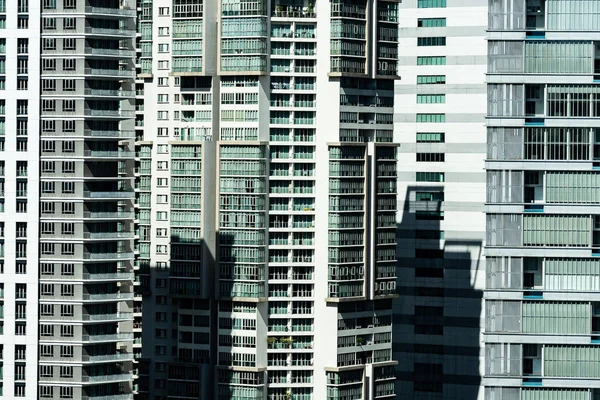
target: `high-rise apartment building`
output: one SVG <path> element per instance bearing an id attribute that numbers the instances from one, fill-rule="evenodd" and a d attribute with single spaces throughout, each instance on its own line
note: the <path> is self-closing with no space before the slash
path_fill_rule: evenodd
<path id="1" fill-rule="evenodd" d="M 394 398 L 394 364 L 392 353 L 392 301 L 396 294 L 396 147 L 393 143 L 394 84 L 398 54 L 398 0 L 217 0 L 138 0 L 138 52 L 136 90 L 136 264 L 137 274 L 134 322 L 138 399 L 267 399 L 271 400 L 372 399 Z"/>
<path id="2" fill-rule="evenodd" d="M 488 36 L 488 147 L 486 164 L 487 180 L 487 236 L 486 240 L 487 274 L 485 297 L 485 390 L 487 399 L 502 400 L 529 399 L 580 399 L 591 400 L 600 398 L 599 346 L 600 290 L 600 212 L 599 208 L 600 112 L 599 2 L 572 0 L 494 0 L 490 2 Z"/>
<path id="3" fill-rule="evenodd" d="M 401 361 L 397 366 L 397 397 L 404 400 L 477 400 L 483 398 L 482 297 L 485 280 L 483 245 L 485 234 L 485 175 L 484 168 L 486 133 L 485 128 L 486 87 L 485 82 L 487 44 L 485 40 L 487 21 L 487 0 L 405 0 L 400 4 L 399 73 L 402 79 L 396 82 L 395 113 L 395 141 L 399 143 L 398 202 L 398 283 L 401 300 L 394 305 L 394 357 Z"/>
<path id="4" fill-rule="evenodd" d="M 15 334 L 19 334 L 19 306 L 39 314 L 39 326 L 33 321 L 21 332 L 39 343 L 20 350 L 37 357 L 25 369 L 31 374 L 23 381 L 15 360 L 15 371 L 5 370 L 5 396 L 21 397 L 19 386 L 26 385 L 25 398 L 38 398 L 111 399 L 130 399 L 132 389 L 133 338 L 132 329 L 133 285 L 134 151 L 134 66 L 135 10 L 117 0 L 52 0 L 34 1 L 9 1 L 7 41 L 16 42 L 16 47 L 7 48 L 7 61 L 16 59 L 16 80 L 13 71 L 7 77 L 7 121 L 16 121 L 16 148 L 7 145 L 7 154 L 19 155 L 24 149 L 19 143 L 29 137 L 31 144 L 26 151 L 38 160 L 28 165 L 30 174 L 39 174 L 39 195 L 34 181 L 28 185 L 34 194 L 27 215 L 33 220 L 22 228 L 26 229 L 28 266 L 26 274 L 32 287 L 22 294 L 16 293 Z M 17 217 L 20 199 L 19 187 L 23 174 L 17 170 Z M 30 32 L 29 49 L 20 32 Z M 17 261 L 21 230 L 17 221 Z M 15 270 L 5 271 L 16 278 L 20 272 L 18 263 Z M 39 270 L 36 251 L 39 237 Z M 15 130 L 10 128 L 8 137 L 15 137 Z M 21 344 L 16 335 L 15 350 Z M 27 64 L 30 76 L 28 89 L 27 82 Z M 20 96 L 29 93 L 29 102 Z"/>

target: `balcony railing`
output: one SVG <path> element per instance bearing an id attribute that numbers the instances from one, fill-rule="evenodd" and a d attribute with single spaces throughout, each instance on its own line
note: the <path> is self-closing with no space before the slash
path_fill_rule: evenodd
<path id="1" fill-rule="evenodd" d="M 87 75 L 102 75 L 120 77 L 131 78 L 135 78 L 135 71 L 130 70 L 110 69 L 86 68 L 85 67 L 84 73 Z"/>
<path id="2" fill-rule="evenodd" d="M 100 192 L 92 191 L 84 191 L 83 196 L 85 198 L 135 198 L 135 191 L 104 191 Z"/>
<path id="3" fill-rule="evenodd" d="M 121 253 L 84 253 L 83 255 L 83 259 L 123 259 L 134 258 L 134 253 L 132 252 L 125 252 Z"/>
<path id="4" fill-rule="evenodd" d="M 85 27 L 84 33 L 93 34 L 110 35 L 127 37 L 129 36 L 133 36 L 136 34 L 136 30 L 120 29 L 98 28 L 94 27 Z"/>
<path id="5" fill-rule="evenodd" d="M 97 55 L 110 56 L 114 56 L 126 58 L 133 58 L 135 55 L 135 50 L 121 49 L 98 48 L 96 47 L 85 47 L 84 54 Z"/>
<path id="6" fill-rule="evenodd" d="M 105 320 L 107 321 L 122 320 L 126 320 L 133 319 L 133 313 L 118 312 L 120 313 L 106 314 L 83 314 L 81 319 L 85 321 L 101 321 Z M 60 317 L 66 319 L 68 318 Z"/>
<path id="7" fill-rule="evenodd" d="M 133 219 L 134 217 L 134 212 L 84 212 L 84 218 L 110 218 L 129 219 Z"/>
<path id="8" fill-rule="evenodd" d="M 82 376 L 82 382 L 88 382 L 93 383 L 98 382 L 121 381 L 129 381 L 133 379 L 133 374 L 115 374 L 113 375 L 108 375 L 86 376 Z"/>
<path id="9" fill-rule="evenodd" d="M 103 157 L 110 158 L 134 158 L 136 154 L 132 151 L 111 151 L 89 150 L 84 150 L 84 156 L 88 157 L 105 158 Z"/>

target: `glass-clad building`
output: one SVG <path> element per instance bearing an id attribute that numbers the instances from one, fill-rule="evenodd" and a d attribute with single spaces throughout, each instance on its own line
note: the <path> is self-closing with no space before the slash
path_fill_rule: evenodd
<path id="1" fill-rule="evenodd" d="M 487 190 L 486 209 L 487 229 L 486 246 L 487 268 L 485 298 L 485 398 L 494 400 L 565 399 L 587 400 L 600 398 L 600 170 L 600 2 L 579 0 L 490 0 L 488 33 Z"/>

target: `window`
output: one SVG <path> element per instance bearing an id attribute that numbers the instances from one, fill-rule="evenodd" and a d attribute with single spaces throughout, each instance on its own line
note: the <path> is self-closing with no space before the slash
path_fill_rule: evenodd
<path id="1" fill-rule="evenodd" d="M 157 203 L 161 204 L 165 204 L 168 203 L 168 195 L 164 195 L 160 194 L 162 195 L 157 195 Z"/>
<path id="2" fill-rule="evenodd" d="M 45 112 L 52 112 L 56 110 L 56 101 L 54 100 L 49 100 L 45 99 L 43 100 L 42 101 L 42 111 Z M 53 88 L 49 88 L 50 84 L 43 90 L 50 90 L 54 91 L 55 89 L 55 85 Z M 43 81 L 43 83 L 49 82 L 47 81 Z M 56 82 L 54 81 L 48 81 L 54 83 Z"/>
<path id="3" fill-rule="evenodd" d="M 168 94 L 158 94 L 157 98 L 157 102 L 160 103 L 168 103 L 169 101 L 169 99 Z"/>
<path id="4" fill-rule="evenodd" d="M 54 38 L 45 38 L 43 39 L 42 40 L 42 46 L 43 50 L 56 50 L 56 39 Z"/>
<path id="5" fill-rule="evenodd" d="M 168 170 L 168 161 L 158 161 L 157 164 L 157 169 L 160 170 Z M 167 179 L 165 178 L 164 178 L 165 180 Z"/>
<path id="6" fill-rule="evenodd" d="M 65 378 L 72 378 L 73 376 L 73 367 L 71 366 L 61 366 L 60 369 L 60 377 Z"/>
<path id="7" fill-rule="evenodd" d="M 55 10 L 56 8 L 56 0 L 44 0 L 43 3 L 43 9 L 46 10 Z"/>
<path id="8" fill-rule="evenodd" d="M 418 37 L 417 40 L 417 46 L 422 47 L 443 46 L 447 45 L 446 44 L 446 37 Z"/>
<path id="9" fill-rule="evenodd" d="M 65 132 L 75 132 L 75 121 L 71 120 L 64 120 L 62 123 L 62 131 Z"/>
<path id="10" fill-rule="evenodd" d="M 61 334 L 60 332 L 61 337 L 73 337 L 74 335 L 74 326 L 72 325 L 61 325 L 60 328 Z"/>
<path id="11" fill-rule="evenodd" d="M 441 104 L 446 102 L 446 95 L 444 94 L 417 94 L 417 103 L 422 104 Z"/>
<path id="12" fill-rule="evenodd" d="M 169 118 L 169 112 L 167 111 L 158 111 L 157 114 L 157 119 L 160 120 L 168 120 Z"/>
<path id="13" fill-rule="evenodd" d="M 53 316 L 54 314 L 54 305 L 52 304 L 40 304 L 40 312 L 42 316 Z"/>
<path id="14" fill-rule="evenodd" d="M 73 161 L 63 161 L 62 164 L 62 172 L 65 173 L 75 173 L 75 162 Z M 65 151 L 64 142 L 63 143 L 63 152 L 73 152 L 71 151 Z M 68 183 L 72 183 L 74 182 L 70 182 Z"/>
<path id="15" fill-rule="evenodd" d="M 162 137 L 167 137 L 169 136 L 168 129 L 169 128 L 157 128 L 157 136 Z"/>
<path id="16" fill-rule="evenodd" d="M 56 18 L 43 18 L 42 23 L 43 30 L 55 30 L 56 28 Z"/>
<path id="17" fill-rule="evenodd" d="M 168 186 L 168 178 L 157 178 L 157 186 L 161 187 L 165 187 Z"/>
<path id="18" fill-rule="evenodd" d="M 445 8 L 446 6 L 446 0 L 418 0 L 417 4 L 419 9 L 420 8 Z"/>
<path id="19" fill-rule="evenodd" d="M 156 219 L 159 221 L 166 221 L 168 218 L 168 213 L 165 211 L 158 211 L 156 214 Z"/>
<path id="20" fill-rule="evenodd" d="M 421 66 L 434 65 L 446 65 L 446 57 L 444 56 L 418 56 L 417 59 L 417 65 Z"/>
<path id="21" fill-rule="evenodd" d="M 62 144 L 62 152 L 65 153 L 74 153 L 75 151 L 75 142 L 73 141 L 63 141 Z"/>
<path id="22" fill-rule="evenodd" d="M 75 182 L 71 181 L 66 181 L 68 182 L 62 182 L 62 193 L 68 194 L 72 194 L 75 193 Z"/>
<path id="23" fill-rule="evenodd" d="M 445 180 L 445 176 L 443 172 L 417 172 L 416 175 L 416 181 L 419 182 L 444 182 Z"/>
<path id="24" fill-rule="evenodd" d="M 61 246 L 61 255 L 74 255 L 75 253 L 75 244 L 73 243 L 62 243 Z"/>
<path id="25" fill-rule="evenodd" d="M 76 67 L 76 59 L 70 58 L 66 58 L 68 59 L 63 59 L 63 70 L 68 71 L 75 71 Z"/>
<path id="26" fill-rule="evenodd" d="M 74 275 L 74 273 L 75 265 L 73 264 L 67 263 L 65 264 L 61 264 L 61 274 L 65 276 L 70 276 Z"/>
<path id="27" fill-rule="evenodd" d="M 62 204 L 62 214 L 74 214 L 75 212 L 75 204 L 70 202 L 65 202 L 63 203 Z"/>
<path id="28" fill-rule="evenodd" d="M 159 16 L 169 16 L 169 7 L 159 7 Z"/>
<path id="29" fill-rule="evenodd" d="M 416 136 L 416 142 L 419 143 L 444 143 L 445 141 L 445 133 L 417 133 Z"/>
<path id="30" fill-rule="evenodd" d="M 41 275 L 54 275 L 54 264 L 50 263 L 43 263 L 41 264 L 40 265 L 40 271 Z M 53 315 L 53 310 L 52 313 Z"/>
<path id="31" fill-rule="evenodd" d="M 53 357 L 54 352 L 53 351 L 54 348 L 53 345 L 40 345 L 40 356 L 43 357 Z"/>
<path id="32" fill-rule="evenodd" d="M 158 63 L 158 69 L 169 69 L 169 61 L 167 60 L 159 60 Z"/>
<path id="33" fill-rule="evenodd" d="M 167 246 L 165 245 L 157 245 L 156 248 L 156 253 L 159 254 L 167 254 Z"/>
<path id="34" fill-rule="evenodd" d="M 42 193 L 55 193 L 55 182 L 53 181 L 42 181 L 41 184 L 41 189 Z"/>
<path id="35" fill-rule="evenodd" d="M 161 77 L 163 78 L 158 78 L 158 86 L 165 87 L 169 86 L 169 79 L 166 77 Z"/>
<path id="36" fill-rule="evenodd" d="M 45 255 L 53 255 L 55 252 L 55 248 L 54 243 L 41 243 L 41 253 Z"/>
<path id="37" fill-rule="evenodd" d="M 419 162 L 444 162 L 445 160 L 445 154 L 443 153 L 417 153 L 416 156 L 416 161 Z"/>
<path id="38" fill-rule="evenodd" d="M 61 223 L 61 234 L 66 235 L 72 235 L 74 234 L 74 230 L 75 224 L 73 223 Z"/>
<path id="39" fill-rule="evenodd" d="M 159 237 L 168 237 L 168 232 L 167 228 L 157 228 L 156 231 L 156 236 Z"/>
<path id="40" fill-rule="evenodd" d="M 56 59 L 49 59 L 46 58 L 42 59 L 42 69 L 45 71 L 55 71 L 56 69 Z"/>
<path id="41" fill-rule="evenodd" d="M 62 105 L 62 110 L 65 112 L 74 112 L 75 110 L 76 105 L 75 100 L 63 100 Z M 73 122 L 75 121 L 70 121 Z"/>
<path id="42" fill-rule="evenodd" d="M 169 51 L 169 44 L 165 43 L 162 43 L 158 45 L 158 52 L 161 53 L 168 53 Z"/>
<path id="43" fill-rule="evenodd" d="M 417 113 L 416 116 L 416 122 L 427 123 L 441 123 L 446 122 L 445 114 L 435 113 Z"/>
<path id="44" fill-rule="evenodd" d="M 75 50 L 76 48 L 76 39 L 74 38 L 64 38 L 63 41 L 63 50 Z"/>
<path id="45" fill-rule="evenodd" d="M 54 214 L 55 212 L 55 203 L 51 202 L 41 202 L 40 205 L 41 213 L 44 214 Z"/>
<path id="46" fill-rule="evenodd" d="M 63 9 L 76 9 L 77 7 L 77 0 L 63 0 Z"/>
<path id="47" fill-rule="evenodd" d="M 25 261 L 17 261 L 16 263 L 15 270 L 16 274 L 26 274 L 27 268 L 27 262 Z"/>
<path id="48" fill-rule="evenodd" d="M 40 365 L 40 376 L 43 377 L 52 377 L 53 375 L 53 366 L 49 365 Z"/>
<path id="49" fill-rule="evenodd" d="M 48 325 L 40 324 L 39 329 L 40 327 L 40 336 L 46 337 L 50 337 L 54 336 L 54 325 Z"/>
<path id="50" fill-rule="evenodd" d="M 445 84 L 446 82 L 446 76 L 444 75 L 418 75 L 417 78 L 417 84 Z"/>
<path id="51" fill-rule="evenodd" d="M 159 36 L 169 36 L 169 27 L 159 27 L 159 28 L 158 32 Z"/>
<path id="52" fill-rule="evenodd" d="M 419 27 L 445 27 L 446 25 L 446 18 L 418 18 L 417 25 Z"/>
<path id="53" fill-rule="evenodd" d="M 42 123 L 42 129 L 43 133 L 51 133 L 55 132 L 56 128 L 56 125 L 54 120 L 43 120 Z M 41 150 L 44 151 L 48 151 L 46 150 Z M 53 143 L 55 142 L 50 142 Z"/>
<path id="54" fill-rule="evenodd" d="M 444 212 L 442 211 L 434 211 L 416 210 L 416 212 L 415 216 L 416 220 L 444 220 Z"/>
<path id="55" fill-rule="evenodd" d="M 63 18 L 63 29 L 68 30 L 75 30 L 76 28 L 76 19 L 71 17 L 67 18 Z"/>
<path id="56" fill-rule="evenodd" d="M 73 79 L 64 79 L 62 82 L 62 87 L 63 91 L 75 91 L 76 87 L 76 81 Z"/>
<path id="57" fill-rule="evenodd" d="M 73 316 L 74 314 L 74 306 L 70 304 L 62 304 L 61 307 L 61 316 Z"/>
<path id="58" fill-rule="evenodd" d="M 168 145 L 164 144 L 159 144 L 157 147 L 157 153 L 162 154 L 168 154 Z"/>

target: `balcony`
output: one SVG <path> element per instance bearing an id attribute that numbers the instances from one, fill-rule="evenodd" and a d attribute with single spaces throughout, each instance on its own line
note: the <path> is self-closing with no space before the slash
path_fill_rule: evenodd
<path id="1" fill-rule="evenodd" d="M 119 312 L 118 313 L 106 314 L 84 314 L 81 316 L 81 320 L 86 321 L 112 321 L 112 322 L 120 320 L 133 320 L 133 313 Z M 58 317 L 66 319 L 68 318 L 62 317 Z"/>
<path id="2" fill-rule="evenodd" d="M 96 335 L 82 335 L 81 340 L 83 342 L 93 342 L 91 343 L 97 342 L 108 341 L 106 342 L 115 341 L 128 341 L 133 340 L 133 333 L 114 333 L 116 334 Z"/>
<path id="3" fill-rule="evenodd" d="M 134 395 L 130 394 L 116 394 L 114 395 L 108 395 L 106 396 L 102 395 L 94 396 L 96 395 L 88 396 L 85 395 L 81 397 L 81 400 L 132 400 Z"/>
<path id="4" fill-rule="evenodd" d="M 86 68 L 85 67 L 84 74 L 87 75 L 102 76 L 106 76 L 124 78 L 135 78 L 135 71 L 130 70 L 110 69 Z"/>
<path id="5" fill-rule="evenodd" d="M 131 199 L 135 198 L 135 191 L 84 191 L 83 196 L 85 198 L 106 198 L 108 199 L 112 198 L 123 199 Z"/>
<path id="6" fill-rule="evenodd" d="M 132 281 L 134 278 L 134 274 L 130 272 L 123 272 L 121 273 L 94 274 L 85 273 L 81 275 L 81 279 L 85 281 L 94 281 L 115 280 L 119 280 Z"/>
<path id="7" fill-rule="evenodd" d="M 131 130 L 115 131 L 91 130 L 84 130 L 84 136 L 94 137 L 115 138 L 123 139 L 128 138 L 135 138 L 135 131 Z"/>
<path id="8" fill-rule="evenodd" d="M 134 259 L 134 252 L 110 253 L 89 253 L 85 252 L 87 253 L 83 253 L 83 259 L 88 259 L 92 260 L 105 259 L 111 260 L 116 259 Z"/>
<path id="9" fill-rule="evenodd" d="M 134 219 L 134 212 L 129 212 L 120 211 L 116 212 L 84 212 L 83 218 L 96 219 L 114 219 L 112 218 L 121 219 Z"/>
<path id="10" fill-rule="evenodd" d="M 103 48 L 91 47 L 87 46 L 84 50 L 84 54 L 88 55 L 111 56 L 125 58 L 131 58 L 135 57 L 135 50 L 121 49 L 115 49 Z"/>
<path id="11" fill-rule="evenodd" d="M 100 301 L 105 300 L 103 301 L 118 300 L 132 300 L 134 296 L 133 297 L 133 293 L 122 293 L 117 293 L 93 294 L 82 294 L 81 299 L 85 301 L 85 300 L 89 300 L 93 301 L 95 300 Z"/>
<path id="12" fill-rule="evenodd" d="M 281 18 L 312 18 L 316 18 L 316 14 L 312 6 L 298 7 L 283 5 L 276 5 L 274 10 L 272 12 L 272 17 Z"/>
<path id="13" fill-rule="evenodd" d="M 84 157 L 101 158 L 134 158 L 136 154 L 132 151 L 111 151 L 89 150 L 84 150 Z"/>
<path id="14" fill-rule="evenodd" d="M 135 97 L 135 91 L 119 90 L 97 89 L 93 89 L 89 88 L 84 90 L 84 94 L 87 96 L 115 97 Z"/>
<path id="15" fill-rule="evenodd" d="M 86 116 L 109 117 L 126 118 L 135 118 L 135 110 L 107 110 L 93 109 L 85 108 L 83 114 Z"/>
<path id="16" fill-rule="evenodd" d="M 85 362 L 97 362 L 112 361 L 117 362 L 122 361 L 133 360 L 133 353 L 113 353 L 115 354 L 97 355 L 82 355 L 81 359 Z"/>
<path id="17" fill-rule="evenodd" d="M 113 375 L 106 375 L 86 376 L 82 376 L 82 382 L 92 383 L 111 382 L 129 381 L 133 379 L 133 374 L 115 374 Z"/>
<path id="18" fill-rule="evenodd" d="M 134 37 L 136 33 L 136 30 L 118 29 L 97 28 L 95 27 L 85 27 L 84 33 L 89 34 L 93 34 L 113 36 L 128 37 Z"/>

